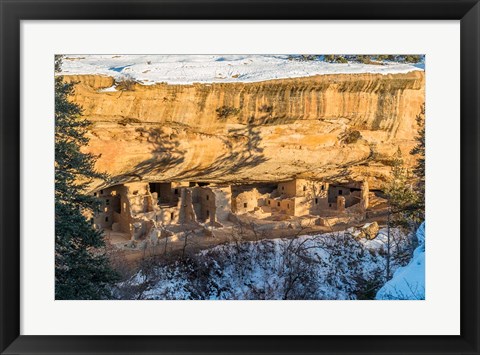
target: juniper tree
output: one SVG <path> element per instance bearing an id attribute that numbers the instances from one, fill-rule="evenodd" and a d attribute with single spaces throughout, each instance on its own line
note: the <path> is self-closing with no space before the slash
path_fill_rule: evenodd
<path id="1" fill-rule="evenodd" d="M 390 227 L 399 227 L 403 229 L 407 235 L 416 230 L 424 219 L 424 200 L 423 196 L 415 187 L 415 175 L 412 175 L 404 166 L 404 162 L 399 147 L 393 159 L 391 177 L 384 190 L 388 201 L 387 242 L 387 258 L 386 275 L 387 281 L 390 277 L 390 259 L 393 257 L 398 260 L 409 260 L 413 251 L 413 241 L 410 239 L 410 248 L 398 250 L 392 255 L 391 246 L 391 238 Z M 422 162 L 419 160 L 416 167 L 422 166 Z M 419 169 L 417 173 L 422 175 L 424 182 L 424 176 Z"/>
<path id="2" fill-rule="evenodd" d="M 87 216 L 92 214 L 98 206 L 98 200 L 93 196 L 85 192 L 88 185 L 94 178 L 105 178 L 105 175 L 98 173 L 94 167 L 96 159 L 94 155 L 82 152 L 80 148 L 88 144 L 87 130 L 91 123 L 86 119 L 82 118 L 82 111 L 80 107 L 67 99 L 73 94 L 73 84 L 65 82 L 62 76 L 56 75 L 55 82 L 55 295 L 56 299 L 104 299 L 109 297 L 109 285 L 115 280 L 116 275 L 110 267 L 107 258 L 102 250 L 105 246 L 103 237 L 100 231 L 94 229 L 91 223 L 87 220 Z M 57 75 L 61 70 L 61 56 L 56 56 L 55 61 L 55 68 Z"/>
<path id="3" fill-rule="evenodd" d="M 392 177 L 387 185 L 385 190 L 393 215 L 393 223 L 408 229 L 416 229 L 425 218 L 425 107 L 423 104 L 420 112 L 416 118 L 418 128 L 418 132 L 415 138 L 416 142 L 415 147 L 409 152 L 416 158 L 416 163 L 411 171 L 405 168 L 402 155 L 399 148 L 393 160 Z"/>

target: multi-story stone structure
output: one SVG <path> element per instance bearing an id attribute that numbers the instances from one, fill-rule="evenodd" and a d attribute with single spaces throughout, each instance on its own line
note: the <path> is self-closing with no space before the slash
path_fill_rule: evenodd
<path id="1" fill-rule="evenodd" d="M 106 188 L 93 192 L 101 200 L 101 207 L 92 220 L 98 228 L 124 233 L 131 239 L 140 239 L 149 234 L 153 228 L 167 228 L 175 226 L 180 228 L 203 227 L 222 227 L 230 223 L 232 214 L 237 215 L 251 214 L 257 218 L 266 218 L 270 216 L 281 215 L 293 217 L 313 216 L 328 217 L 350 213 L 363 214 L 369 206 L 369 190 L 366 182 L 337 185 L 303 179 L 297 179 L 276 184 L 234 185 L 212 185 L 205 183 L 173 182 L 132 182 Z"/>

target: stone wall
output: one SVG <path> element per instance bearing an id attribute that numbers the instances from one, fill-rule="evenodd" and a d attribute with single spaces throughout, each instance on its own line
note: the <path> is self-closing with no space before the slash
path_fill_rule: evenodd
<path id="1" fill-rule="evenodd" d="M 229 215 L 232 213 L 231 206 L 232 195 L 230 185 L 225 187 L 218 187 L 212 188 L 215 198 L 215 221 L 221 223 L 228 221 Z"/>
<path id="2" fill-rule="evenodd" d="M 259 199 L 263 197 L 256 188 L 251 190 L 242 192 L 232 199 L 232 212 L 239 214 L 243 214 L 248 212 L 252 212 L 255 208 L 259 206 Z"/>
<path id="3" fill-rule="evenodd" d="M 193 203 L 193 195 L 192 190 L 196 188 L 182 188 L 181 191 L 181 197 L 179 205 L 180 207 L 180 216 L 179 223 L 187 224 L 188 223 L 193 223 L 197 222 L 197 219 Z"/>
<path id="4" fill-rule="evenodd" d="M 132 182 L 123 185 L 127 188 L 127 197 L 129 201 L 130 205 L 130 214 L 143 213 L 153 211 L 153 202 L 148 183 L 140 182 Z"/>
<path id="5" fill-rule="evenodd" d="M 172 207 L 160 207 L 158 212 L 157 210 L 156 215 L 156 221 L 161 223 L 165 225 L 172 224 L 178 224 L 180 219 L 180 215 L 178 206 L 174 206 Z"/>
<path id="6" fill-rule="evenodd" d="M 164 183 L 158 183 L 152 182 L 154 183 L 149 183 L 149 186 L 151 193 L 157 193 L 157 198 L 159 203 L 161 204 L 165 203 L 167 204 L 172 203 L 176 203 L 177 197 L 173 194 L 172 185 L 170 182 Z"/>
<path id="7" fill-rule="evenodd" d="M 205 187 L 196 187 L 192 189 L 193 195 L 193 202 L 197 220 L 201 222 L 209 222 L 213 223 L 216 222 L 215 218 L 216 214 L 215 212 L 216 208 L 215 199 L 215 195 L 211 188 Z"/>
<path id="8" fill-rule="evenodd" d="M 128 198 L 128 190 L 123 184 L 97 190 L 93 194 L 99 198 L 101 203 L 100 210 L 94 217 L 94 223 L 101 228 L 106 228 L 114 230 L 112 231 L 127 233 L 131 236 L 131 225 L 130 202 Z"/>
<path id="9" fill-rule="evenodd" d="M 281 197 L 293 197 L 297 195 L 297 185 L 296 180 L 290 180 L 292 181 L 284 182 L 279 182 L 277 190 Z"/>

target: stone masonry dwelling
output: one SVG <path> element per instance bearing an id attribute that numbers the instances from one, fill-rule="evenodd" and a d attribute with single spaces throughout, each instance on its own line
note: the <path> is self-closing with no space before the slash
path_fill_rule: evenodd
<path id="1" fill-rule="evenodd" d="M 126 234 L 133 238 L 143 233 L 148 226 L 137 221 L 142 218 L 153 218 L 155 214 L 153 201 L 147 185 L 143 183 L 130 183 L 114 186 L 99 190 L 92 193 L 100 199 L 101 205 L 100 209 L 94 217 L 93 222 L 96 226 L 102 229 L 109 229 L 114 232 L 118 232 Z"/>
<path id="2" fill-rule="evenodd" d="M 223 222 L 227 221 L 231 211 L 231 186 L 199 186 L 186 183 L 154 183 L 134 182 L 114 186 L 96 191 L 92 193 L 101 200 L 101 209 L 94 215 L 93 222 L 98 228 L 126 234 L 131 240 L 140 239 L 148 234 L 154 227 L 177 225 L 209 225 L 221 228 Z"/>
<path id="3" fill-rule="evenodd" d="M 378 202 L 379 198 L 370 192 L 367 181 L 338 185 L 303 179 L 295 179 L 277 184 L 221 185 L 211 185 L 207 183 L 183 182 L 132 182 L 105 188 L 92 193 L 102 201 L 100 209 L 93 218 L 93 222 L 98 228 L 124 234 L 128 240 L 142 239 L 155 230 L 171 230 L 180 231 L 193 228 L 220 228 L 232 223 L 232 215 L 249 215 L 257 219 L 305 217 L 317 217 L 317 224 L 324 225 L 347 221 L 352 219 L 361 220 L 365 219 L 370 199 L 374 198 Z"/>

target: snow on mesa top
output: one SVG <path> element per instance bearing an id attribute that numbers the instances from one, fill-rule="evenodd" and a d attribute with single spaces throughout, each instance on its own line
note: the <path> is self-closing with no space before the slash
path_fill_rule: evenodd
<path id="1" fill-rule="evenodd" d="M 289 60 L 287 55 L 68 55 L 63 58 L 62 75 L 93 74 L 111 76 L 118 79 L 129 77 L 145 85 L 150 85 L 161 82 L 172 84 L 245 82 L 256 82 L 277 79 L 304 77 L 323 74 L 377 73 L 382 74 L 405 73 L 417 70 L 423 70 L 422 65 L 385 62 L 380 65 L 353 63 L 330 63 L 317 60 L 309 61 Z"/>

